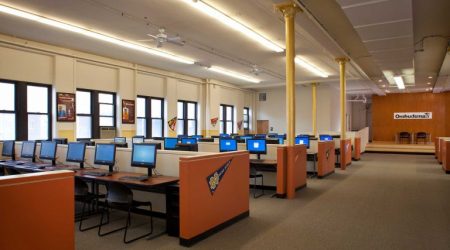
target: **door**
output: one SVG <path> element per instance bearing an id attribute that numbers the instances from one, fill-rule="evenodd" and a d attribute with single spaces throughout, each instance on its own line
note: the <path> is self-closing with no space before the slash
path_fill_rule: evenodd
<path id="1" fill-rule="evenodd" d="M 268 134 L 269 130 L 269 120 L 257 120 L 257 134 Z"/>

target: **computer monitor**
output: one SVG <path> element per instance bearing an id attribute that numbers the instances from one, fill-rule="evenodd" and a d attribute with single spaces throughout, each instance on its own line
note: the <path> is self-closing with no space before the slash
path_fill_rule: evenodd
<path id="1" fill-rule="evenodd" d="M 278 133 L 269 133 L 268 136 L 270 138 L 278 138 Z"/>
<path id="2" fill-rule="evenodd" d="M 40 153 L 39 158 L 42 160 L 50 160 L 52 161 L 52 165 L 55 165 L 56 163 L 56 159 L 57 143 L 53 141 L 42 141 L 41 144 Z"/>
<path id="3" fill-rule="evenodd" d="M 144 143 L 145 137 L 143 136 L 133 136 L 132 139 L 132 144 L 140 143 Z"/>
<path id="4" fill-rule="evenodd" d="M 21 158 L 28 158 L 32 159 L 32 162 L 35 162 L 35 158 L 36 142 L 34 141 L 25 141 L 21 143 L 23 144 L 22 145 Z"/>
<path id="5" fill-rule="evenodd" d="M 191 137 L 191 138 L 195 138 L 197 141 L 202 138 L 204 137 L 201 135 L 194 135 L 192 136 Z"/>
<path id="6" fill-rule="evenodd" d="M 219 143 L 219 151 L 222 152 L 237 151 L 237 141 L 234 139 L 224 138 L 220 138 Z"/>
<path id="7" fill-rule="evenodd" d="M 332 136 L 331 135 L 327 135 L 323 134 L 324 135 L 319 135 L 319 139 L 322 141 L 329 141 L 333 140 Z"/>
<path id="8" fill-rule="evenodd" d="M 266 140 L 264 139 L 248 139 L 246 142 L 246 147 L 250 154 L 257 154 L 259 159 L 261 154 L 266 154 L 267 152 L 267 147 Z"/>
<path id="9" fill-rule="evenodd" d="M 302 135 L 304 136 L 299 136 L 295 138 L 295 144 L 300 144 L 305 145 L 309 150 L 310 144 L 310 139 L 308 135 Z"/>
<path id="10" fill-rule="evenodd" d="M 3 141 L 2 156 L 7 157 L 11 157 L 12 160 L 15 160 L 15 141 Z"/>
<path id="11" fill-rule="evenodd" d="M 253 139 L 253 136 L 250 136 L 246 135 L 244 136 L 240 136 L 240 139 L 245 141 L 249 139 Z"/>
<path id="12" fill-rule="evenodd" d="M 219 133 L 219 138 L 230 138 L 231 136 L 230 135 L 225 133 L 221 133 L 220 135 Z"/>
<path id="13" fill-rule="evenodd" d="M 66 157 L 66 161 L 69 162 L 73 162 L 80 163 L 80 168 L 84 168 L 85 153 L 86 149 L 86 144 L 82 142 L 72 142 L 68 144 L 68 148 Z"/>
<path id="14" fill-rule="evenodd" d="M 114 143 L 119 144 L 125 144 L 126 142 L 126 137 L 115 137 L 114 139 Z"/>
<path id="15" fill-rule="evenodd" d="M 266 138 L 266 134 L 257 134 L 253 137 L 256 139 L 265 139 Z"/>
<path id="16" fill-rule="evenodd" d="M 68 139 L 66 138 L 55 138 L 52 140 L 58 144 L 68 144 Z"/>
<path id="17" fill-rule="evenodd" d="M 101 165 L 108 165 L 109 167 L 109 172 L 113 172 L 113 167 L 115 163 L 116 144 L 97 144 L 96 146 L 95 153 L 94 164 Z"/>
<path id="18" fill-rule="evenodd" d="M 137 144 L 133 146 L 132 153 L 131 166 L 136 167 L 144 167 L 148 169 L 148 176 L 152 176 L 152 169 L 156 167 L 156 162 L 157 148 L 155 144 L 143 143 L 141 144 Z"/>
<path id="19" fill-rule="evenodd" d="M 185 138 L 185 137 L 181 139 L 181 144 L 197 144 L 197 139 L 195 138 Z"/>
<path id="20" fill-rule="evenodd" d="M 178 142 L 178 138 L 172 138 L 166 137 L 168 138 L 164 138 L 164 149 L 167 150 L 175 150 L 176 145 Z"/>
<path id="21" fill-rule="evenodd" d="M 284 138 L 282 137 L 278 137 L 278 140 L 279 144 L 284 144 Z"/>

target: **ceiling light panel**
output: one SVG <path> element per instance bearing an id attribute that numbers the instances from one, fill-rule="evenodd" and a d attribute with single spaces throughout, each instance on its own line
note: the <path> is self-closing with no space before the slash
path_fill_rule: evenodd
<path id="1" fill-rule="evenodd" d="M 403 80 L 402 76 L 394 76 L 394 80 L 399 90 L 400 89 L 405 89 L 404 81 Z"/>
<path id="2" fill-rule="evenodd" d="M 305 59 L 298 56 L 296 57 L 295 58 L 295 63 L 316 75 L 317 75 L 323 78 L 327 78 L 329 75 L 318 67 L 312 64 Z"/>
<path id="3" fill-rule="evenodd" d="M 211 6 L 199 0 L 182 0 L 194 8 L 215 19 L 219 21 L 223 24 L 239 32 L 258 43 L 271 50 L 277 52 L 283 52 L 285 48 L 283 48 L 249 28 L 246 25 L 235 20 L 219 10 L 214 8 Z"/>
<path id="4" fill-rule="evenodd" d="M 157 50 L 137 44 L 133 43 L 120 39 L 112 37 L 99 33 L 82 28 L 78 27 L 74 25 L 40 16 L 2 5 L 0 5 L 0 12 L 3 13 L 19 17 L 33 21 L 64 30 L 75 33 L 102 41 L 117 45 L 123 47 L 139 51 L 156 56 L 164 58 L 181 63 L 188 64 L 194 64 L 194 61 L 190 59 L 175 55 L 163 51 Z"/>
<path id="5" fill-rule="evenodd" d="M 235 72 L 230 70 L 215 66 L 210 66 L 212 67 L 207 68 L 208 70 L 225 75 L 239 79 L 249 82 L 256 83 L 260 83 L 261 81 L 261 80 L 251 77 Z"/>

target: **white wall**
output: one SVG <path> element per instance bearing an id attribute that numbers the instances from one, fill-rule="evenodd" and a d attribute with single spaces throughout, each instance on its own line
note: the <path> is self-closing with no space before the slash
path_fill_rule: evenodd
<path id="1" fill-rule="evenodd" d="M 82 52 L 12 37 L 0 34 L 0 79 L 49 84 L 53 85 L 54 101 L 57 92 L 75 93 L 77 88 L 81 88 L 117 92 L 117 101 L 118 135 L 129 137 L 135 135 L 135 125 L 121 124 L 121 99 L 135 99 L 137 95 L 165 98 L 165 122 L 177 116 L 177 100 L 186 100 L 198 102 L 198 112 L 199 116 L 198 133 L 203 134 L 208 134 L 210 129 L 210 118 L 218 116 L 220 103 L 236 106 L 236 123 L 242 119 L 242 110 L 244 105 L 254 110 L 254 91 L 239 88 L 233 85 L 217 81 L 203 79 L 175 73 Z M 72 140 L 76 137 L 75 123 L 57 123 L 54 116 L 53 137 L 66 137 Z M 171 136 L 177 135 L 175 131 L 169 131 L 166 124 L 166 135 Z M 209 85 L 215 91 L 209 91 Z"/>
<path id="2" fill-rule="evenodd" d="M 269 132 L 282 133 L 286 133 L 286 106 L 285 87 L 278 87 L 280 88 L 275 88 L 260 90 L 257 94 L 262 93 L 266 93 L 266 101 L 264 102 L 256 101 L 257 110 L 256 119 L 259 120 L 269 120 L 269 131 L 272 126 L 274 130 Z M 340 131 L 340 124 L 339 93 L 338 89 L 324 85 L 319 85 L 317 88 L 317 127 L 318 131 Z M 311 86 L 299 86 L 296 87 L 296 133 L 308 132 L 312 132 L 312 95 Z"/>

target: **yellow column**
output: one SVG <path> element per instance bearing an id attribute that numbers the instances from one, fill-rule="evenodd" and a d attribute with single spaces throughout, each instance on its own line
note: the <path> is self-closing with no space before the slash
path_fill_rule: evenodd
<path id="1" fill-rule="evenodd" d="M 336 60 L 339 64 L 340 74 L 340 106 L 341 126 L 341 140 L 345 140 L 346 138 L 346 89 L 345 68 L 345 64 L 350 60 L 347 58 L 343 57 L 341 58 L 336 58 Z"/>
<path id="2" fill-rule="evenodd" d="M 295 145 L 295 61 L 294 63 L 295 55 L 295 33 L 294 29 L 295 23 L 295 14 L 302 10 L 292 1 L 275 5 L 275 7 L 282 12 L 285 20 L 286 51 L 286 110 L 287 132 L 287 145 L 291 146 Z"/>
<path id="3" fill-rule="evenodd" d="M 317 91 L 317 83 L 312 83 L 312 123 L 313 135 L 316 136 L 317 136 Z"/>

